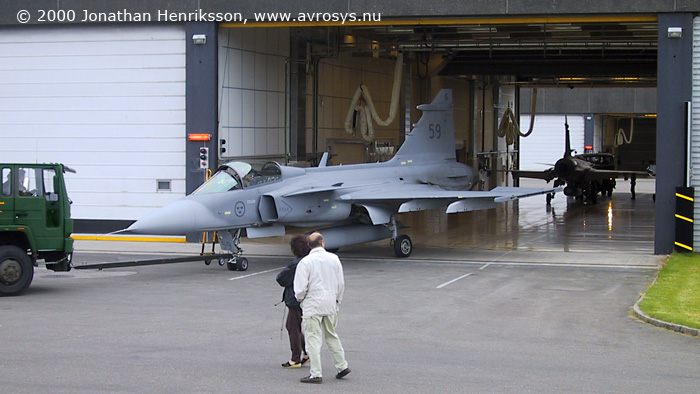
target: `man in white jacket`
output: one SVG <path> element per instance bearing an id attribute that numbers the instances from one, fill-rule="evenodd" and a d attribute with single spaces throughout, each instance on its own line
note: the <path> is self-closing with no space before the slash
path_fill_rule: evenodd
<path id="1" fill-rule="evenodd" d="M 301 379 L 302 383 L 322 383 L 322 370 L 320 352 L 324 338 L 333 358 L 337 371 L 336 378 L 340 379 L 350 373 L 341 342 L 335 331 L 337 320 L 338 307 L 342 300 L 344 291 L 344 281 L 342 265 L 338 257 L 334 254 L 326 251 L 323 236 L 319 233 L 314 233 L 309 236 L 309 245 L 312 251 L 298 263 L 294 280 L 295 297 L 300 301 L 303 313 L 302 322 L 302 330 L 306 340 L 306 350 L 311 362 L 310 375 Z"/>

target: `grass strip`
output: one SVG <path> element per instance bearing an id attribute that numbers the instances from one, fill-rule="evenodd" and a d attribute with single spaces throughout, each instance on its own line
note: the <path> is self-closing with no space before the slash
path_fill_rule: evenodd
<path id="1" fill-rule="evenodd" d="M 643 301 L 639 304 L 639 308 L 649 316 L 664 321 L 700 329 L 700 254 L 676 254 L 670 256 L 668 261 L 659 273 L 657 281 L 647 292 Z"/>

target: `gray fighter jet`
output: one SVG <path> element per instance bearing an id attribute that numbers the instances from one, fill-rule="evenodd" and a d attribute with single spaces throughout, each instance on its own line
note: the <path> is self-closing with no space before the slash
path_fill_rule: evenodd
<path id="1" fill-rule="evenodd" d="M 285 167 L 271 161 L 257 168 L 245 162 L 231 162 L 221 166 L 214 176 L 185 198 L 155 211 L 134 223 L 122 232 L 144 234 L 175 235 L 198 232 L 217 231 L 221 247 L 235 256 L 228 264 L 229 269 L 245 270 L 248 264 L 239 245 L 244 230 L 248 238 L 284 235 L 286 226 L 321 228 L 328 249 L 391 238 L 396 256 L 407 257 L 412 253 L 412 242 L 407 235 L 399 234 L 400 226 L 393 214 L 431 209 L 447 206 L 447 214 L 492 208 L 498 203 L 540 194 L 551 193 L 558 189 L 531 189 L 512 187 L 498 187 L 490 191 L 470 191 L 475 177 L 473 169 L 456 161 L 452 90 L 442 89 L 431 104 L 417 106 L 424 113 L 393 158 L 386 162 L 354 165 L 326 166 L 326 155 L 317 168 Z"/>

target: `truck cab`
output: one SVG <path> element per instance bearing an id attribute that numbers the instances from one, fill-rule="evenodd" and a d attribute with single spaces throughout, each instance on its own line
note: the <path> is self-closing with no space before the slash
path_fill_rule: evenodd
<path id="1" fill-rule="evenodd" d="M 70 214 L 70 203 L 64 181 L 64 173 L 73 171 L 61 164 L 0 164 L 0 175 L 2 182 L 2 189 L 0 193 L 0 295 L 16 295 L 26 290 L 33 278 L 33 270 L 40 260 L 50 269 L 57 271 L 69 271 L 73 248 L 73 240 L 70 236 L 73 230 L 73 221 Z"/>

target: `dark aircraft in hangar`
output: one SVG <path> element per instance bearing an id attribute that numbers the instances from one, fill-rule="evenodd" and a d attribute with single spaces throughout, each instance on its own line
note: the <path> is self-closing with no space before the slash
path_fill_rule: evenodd
<path id="1" fill-rule="evenodd" d="M 290 167 L 269 162 L 258 168 L 243 162 L 230 162 L 220 167 L 213 177 L 185 198 L 157 210 L 140 219 L 122 232 L 143 234 L 176 235 L 198 232 L 217 231 L 221 247 L 235 257 L 227 264 L 230 269 L 246 270 L 247 263 L 239 246 L 244 231 L 248 238 L 284 235 L 286 226 L 321 228 L 328 249 L 391 238 L 396 256 L 407 257 L 412 253 L 412 241 L 407 235 L 399 234 L 400 226 L 393 214 L 439 208 L 447 205 L 447 214 L 492 208 L 498 203 L 540 194 L 553 193 L 558 189 L 530 189 L 514 187 L 497 187 L 489 191 L 470 191 L 475 177 L 473 168 L 456 161 L 452 90 L 442 89 L 432 103 L 417 106 L 424 113 L 394 157 L 386 162 L 350 165 L 326 166 L 323 159 L 319 167 L 309 168 Z"/>
<path id="2" fill-rule="evenodd" d="M 634 184 L 637 176 L 647 176 L 646 172 L 614 170 L 614 160 L 611 154 L 584 154 L 572 156 L 573 148 L 571 150 L 569 125 L 565 119 L 565 128 L 566 136 L 564 156 L 555 163 L 553 167 L 543 171 L 533 171 L 517 170 L 511 171 L 514 178 L 529 178 L 542 179 L 548 182 L 554 180 L 553 187 L 564 186 L 564 195 L 576 198 L 579 201 L 589 201 L 596 204 L 598 193 L 612 195 L 612 191 L 615 186 L 615 179 L 622 177 L 632 179 L 632 191 L 634 199 Z M 551 201 L 553 194 L 547 196 L 547 204 Z"/>

